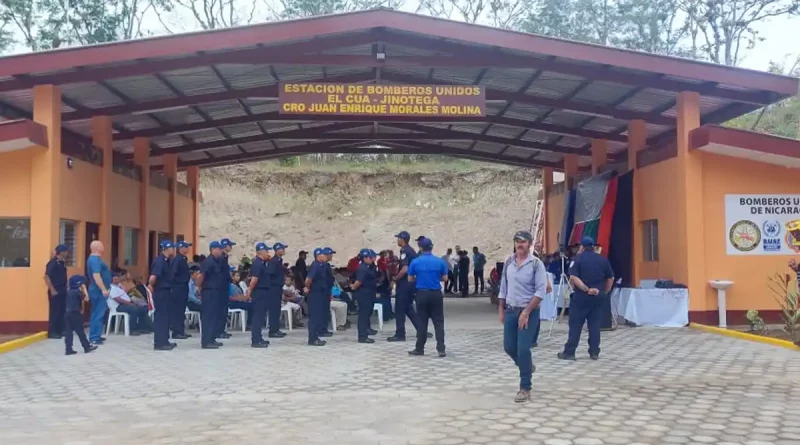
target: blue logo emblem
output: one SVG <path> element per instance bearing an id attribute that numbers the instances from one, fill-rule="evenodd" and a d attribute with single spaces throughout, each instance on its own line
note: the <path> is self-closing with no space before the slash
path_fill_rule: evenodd
<path id="1" fill-rule="evenodd" d="M 768 220 L 763 223 L 763 232 L 766 237 L 774 238 L 780 236 L 781 226 L 779 222 L 774 220 Z"/>
<path id="2" fill-rule="evenodd" d="M 764 252 L 777 252 L 781 250 L 781 238 L 764 238 L 762 243 Z"/>

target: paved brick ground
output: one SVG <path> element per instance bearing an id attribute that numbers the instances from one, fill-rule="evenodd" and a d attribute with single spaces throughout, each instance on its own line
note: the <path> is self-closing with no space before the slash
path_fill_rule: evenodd
<path id="1" fill-rule="evenodd" d="M 501 329 L 487 300 L 447 300 L 447 359 L 406 356 L 411 345 L 380 342 L 373 345 L 357 345 L 354 331 L 336 335 L 325 348 L 305 347 L 305 330 L 296 330 L 266 350 L 249 349 L 249 335 L 238 333 L 219 351 L 201 351 L 195 338 L 181 342 L 178 350 L 165 353 L 151 351 L 151 338 L 112 338 L 95 354 L 64 357 L 62 342 L 45 341 L 0 357 L 0 443 L 9 445 L 187 443 L 210 444 L 482 444 L 686 444 L 691 443 L 800 445 L 800 355 L 792 351 L 681 329 L 624 329 L 604 335 L 601 361 L 592 362 L 583 354 L 577 362 L 560 362 L 554 357 L 566 337 L 563 325 L 535 351 L 534 401 L 522 406 L 511 402 L 517 388 L 516 370 L 502 352 Z"/>

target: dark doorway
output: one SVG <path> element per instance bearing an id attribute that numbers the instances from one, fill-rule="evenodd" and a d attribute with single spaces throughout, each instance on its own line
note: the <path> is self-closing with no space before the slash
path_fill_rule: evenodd
<path id="1" fill-rule="evenodd" d="M 119 246 L 120 233 L 121 227 L 112 225 L 111 232 L 111 268 L 115 269 L 119 268 L 119 264 L 120 244 Z"/>

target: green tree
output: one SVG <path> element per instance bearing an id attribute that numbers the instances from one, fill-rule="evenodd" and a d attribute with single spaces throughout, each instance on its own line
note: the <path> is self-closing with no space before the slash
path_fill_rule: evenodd
<path id="1" fill-rule="evenodd" d="M 403 5 L 404 0 L 280 0 L 281 10 L 274 11 L 277 18 L 289 19 L 300 18 L 370 9 L 381 7 L 396 9 Z"/>

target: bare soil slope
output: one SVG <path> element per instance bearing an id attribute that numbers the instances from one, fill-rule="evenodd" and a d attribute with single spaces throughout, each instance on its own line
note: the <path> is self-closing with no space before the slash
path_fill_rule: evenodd
<path id="1" fill-rule="evenodd" d="M 235 166 L 204 171 L 202 177 L 201 242 L 228 237 L 240 244 L 234 249 L 234 258 L 252 254 L 254 243 L 282 241 L 290 246 L 288 258 L 296 259 L 296 252 L 322 246 L 332 246 L 338 253 L 337 263 L 343 264 L 363 246 L 377 250 L 396 247 L 393 235 L 405 229 L 414 236 L 425 235 L 434 240 L 436 253 L 443 254 L 445 249 L 457 244 L 467 249 L 477 244 L 486 254 L 490 262 L 499 261 L 511 248 L 511 237 L 514 231 L 529 228 L 539 187 L 538 173 L 532 170 L 518 169 L 477 168 L 471 171 L 399 172 L 264 171 L 256 166 Z"/>

